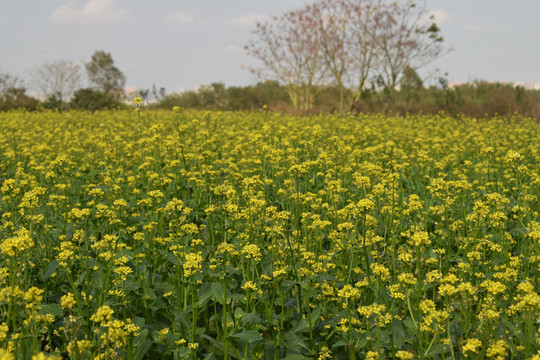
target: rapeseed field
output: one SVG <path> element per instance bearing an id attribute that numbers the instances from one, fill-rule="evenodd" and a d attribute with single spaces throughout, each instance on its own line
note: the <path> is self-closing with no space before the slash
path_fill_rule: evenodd
<path id="1" fill-rule="evenodd" d="M 0 359 L 387 359 L 540 359 L 539 295 L 540 253 L 540 124 L 530 119 L 456 119 L 444 116 L 326 115 L 306 117 L 284 116 L 262 110 L 254 113 L 147 111 L 135 102 L 133 112 L 14 112 L 0 114 Z"/>

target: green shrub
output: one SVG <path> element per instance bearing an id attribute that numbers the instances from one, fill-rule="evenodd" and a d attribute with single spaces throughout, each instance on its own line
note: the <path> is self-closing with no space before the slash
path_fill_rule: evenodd
<path id="1" fill-rule="evenodd" d="M 74 94 L 73 98 L 70 103 L 70 108 L 75 109 L 94 111 L 104 109 L 112 109 L 117 108 L 125 106 L 116 99 L 111 95 L 89 88 L 79 90 Z"/>

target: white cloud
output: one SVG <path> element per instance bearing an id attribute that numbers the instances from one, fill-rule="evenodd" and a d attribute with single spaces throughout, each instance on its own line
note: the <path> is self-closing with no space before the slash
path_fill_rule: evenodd
<path id="1" fill-rule="evenodd" d="M 116 0 L 88 0 L 82 7 L 78 7 L 75 2 L 70 2 L 57 8 L 50 16 L 49 18 L 52 22 L 59 23 L 81 23 L 92 24 L 115 23 L 119 23 L 123 22 L 127 19 L 129 12 L 128 10 L 119 8 L 116 4 Z"/>
<path id="2" fill-rule="evenodd" d="M 441 24 L 443 23 L 450 18 L 450 15 L 442 10 L 435 9 L 428 12 L 427 15 L 429 17 L 433 16 L 435 21 L 437 24 Z"/>
<path id="3" fill-rule="evenodd" d="M 259 22 L 267 21 L 270 18 L 268 14 L 262 13 L 252 13 L 234 18 L 229 19 L 225 21 L 225 24 L 230 25 L 236 27 L 250 27 L 255 26 Z"/>
<path id="4" fill-rule="evenodd" d="M 228 46 L 223 49 L 223 53 L 230 54 L 234 53 L 238 53 L 242 52 L 243 49 L 239 47 L 231 45 L 232 46 Z"/>
<path id="5" fill-rule="evenodd" d="M 169 22 L 183 24 L 193 23 L 195 21 L 194 20 L 193 16 L 187 13 L 183 12 L 176 12 L 178 13 L 171 14 L 167 16 L 166 20 Z"/>

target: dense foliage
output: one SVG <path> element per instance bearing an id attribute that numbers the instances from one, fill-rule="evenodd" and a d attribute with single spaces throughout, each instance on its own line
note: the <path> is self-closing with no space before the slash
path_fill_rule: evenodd
<path id="1" fill-rule="evenodd" d="M 442 112 L 455 117 L 464 116 L 480 118 L 487 118 L 499 115 L 510 116 L 519 115 L 540 119 L 540 90 L 527 90 L 523 87 L 502 83 L 477 82 L 459 85 L 449 88 L 446 79 L 440 78 L 440 86 L 423 87 L 421 83 L 408 81 L 398 90 L 379 88 L 375 81 L 369 89 L 365 90 L 360 98 L 353 102 L 349 110 L 353 112 L 396 114 L 402 115 L 411 114 L 436 114 Z M 263 82 L 255 86 L 239 87 L 227 87 L 221 91 L 213 91 L 221 84 L 213 84 L 198 91 L 190 91 L 180 94 L 172 94 L 151 105 L 158 108 L 170 109 L 174 105 L 192 109 L 253 110 L 266 105 L 271 109 L 279 112 L 297 114 L 289 100 L 286 89 L 275 82 Z M 340 93 L 337 87 L 328 86 L 315 88 L 314 105 L 310 112 L 314 114 L 322 112 L 339 112 L 338 107 Z M 350 91 L 346 96 L 353 96 Z"/>
<path id="2" fill-rule="evenodd" d="M 192 112 L 145 112 L 138 101 L 136 112 L 9 112 L 0 114 L 0 216 L 0 358 L 43 359 L 45 353 L 75 359 L 118 359 L 167 358 L 357 359 L 530 358 L 539 351 L 540 126 L 528 119 L 457 120 L 443 116 L 282 116 L 264 111 L 252 113 Z"/>
<path id="3" fill-rule="evenodd" d="M 98 91 L 90 88 L 82 89 L 75 92 L 73 98 L 69 103 L 69 107 L 73 109 L 94 111 L 98 110 L 111 109 L 115 109 L 124 105 L 118 101 L 110 94 Z"/>

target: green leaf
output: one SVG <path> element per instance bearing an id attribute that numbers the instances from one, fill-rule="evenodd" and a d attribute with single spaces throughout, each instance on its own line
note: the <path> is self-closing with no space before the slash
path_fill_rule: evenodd
<path id="1" fill-rule="evenodd" d="M 442 354 L 446 352 L 448 346 L 441 344 L 435 344 L 435 345 L 431 347 L 427 353 L 426 352 L 425 357 L 431 357 L 437 355 Z"/>
<path id="2" fill-rule="evenodd" d="M 48 279 L 57 269 L 59 266 L 59 262 L 56 260 L 54 260 L 50 262 L 45 271 L 44 278 L 44 280 Z"/>
<path id="3" fill-rule="evenodd" d="M 46 314 L 51 314 L 55 316 L 56 317 L 62 317 L 63 315 L 63 311 L 62 307 L 58 304 L 42 304 L 39 313 L 43 315 Z"/>
<path id="4" fill-rule="evenodd" d="M 308 358 L 302 355 L 298 354 L 290 354 L 283 358 L 282 360 L 299 360 L 308 359 Z"/>
<path id="5" fill-rule="evenodd" d="M 405 333 L 403 327 L 401 323 L 395 320 L 392 323 L 392 335 L 395 348 L 399 348 L 404 344 L 405 340 Z"/>
<path id="6" fill-rule="evenodd" d="M 229 337 L 234 338 L 241 340 L 250 344 L 256 342 L 260 341 L 262 340 L 262 336 L 255 330 L 247 330 L 240 333 L 230 335 Z"/>
<path id="7" fill-rule="evenodd" d="M 309 346 L 303 341 L 307 339 L 305 337 L 301 337 L 294 333 L 290 331 L 285 333 L 283 339 L 286 347 L 289 352 L 298 354 L 302 354 L 311 355 L 311 351 Z"/>
<path id="8" fill-rule="evenodd" d="M 307 319 L 301 319 L 295 323 L 293 327 L 290 331 L 294 333 L 301 333 L 308 332 L 309 330 L 308 323 Z"/>
<path id="9" fill-rule="evenodd" d="M 204 338 L 210 342 L 213 346 L 215 351 L 216 350 L 221 354 L 225 353 L 224 352 L 224 346 L 223 342 L 216 340 L 216 339 L 205 334 L 201 334 L 200 336 Z M 241 359 L 241 357 L 238 353 L 238 352 L 235 347 L 230 347 L 229 350 L 229 356 L 235 359 Z"/>
<path id="10" fill-rule="evenodd" d="M 415 328 L 414 323 L 410 318 L 405 318 L 403 321 L 403 325 L 409 329 L 413 329 Z"/>
<path id="11" fill-rule="evenodd" d="M 103 288 L 105 285 L 105 277 L 103 273 L 101 272 L 95 272 L 93 273 L 92 274 L 92 282 L 93 286 L 99 289 L 103 289 Z"/>
<path id="12" fill-rule="evenodd" d="M 81 284 L 82 284 L 85 279 L 86 279 L 87 273 L 86 271 L 83 271 L 75 282 L 75 286 L 77 287 Z"/>
<path id="13" fill-rule="evenodd" d="M 199 288 L 197 294 L 198 298 L 200 299 L 208 297 L 210 300 L 212 297 L 212 283 L 206 282 L 204 282 Z"/>
<path id="14" fill-rule="evenodd" d="M 320 317 L 322 310 L 321 308 L 316 308 L 316 309 L 312 311 L 309 317 L 309 319 L 311 323 L 313 329 L 320 320 Z"/>
<path id="15" fill-rule="evenodd" d="M 221 283 L 212 283 L 212 293 L 216 301 L 223 305 L 223 284 Z M 231 301 L 231 294 L 229 290 L 227 288 L 225 299 L 226 297 L 226 302 L 228 305 Z"/>
<path id="16" fill-rule="evenodd" d="M 139 360 L 143 359 L 145 355 L 148 351 L 152 344 L 151 340 L 147 338 L 148 333 L 149 333 L 148 329 L 143 329 L 135 339 L 134 342 L 135 350 L 134 348 L 133 359 L 135 360 Z"/>

